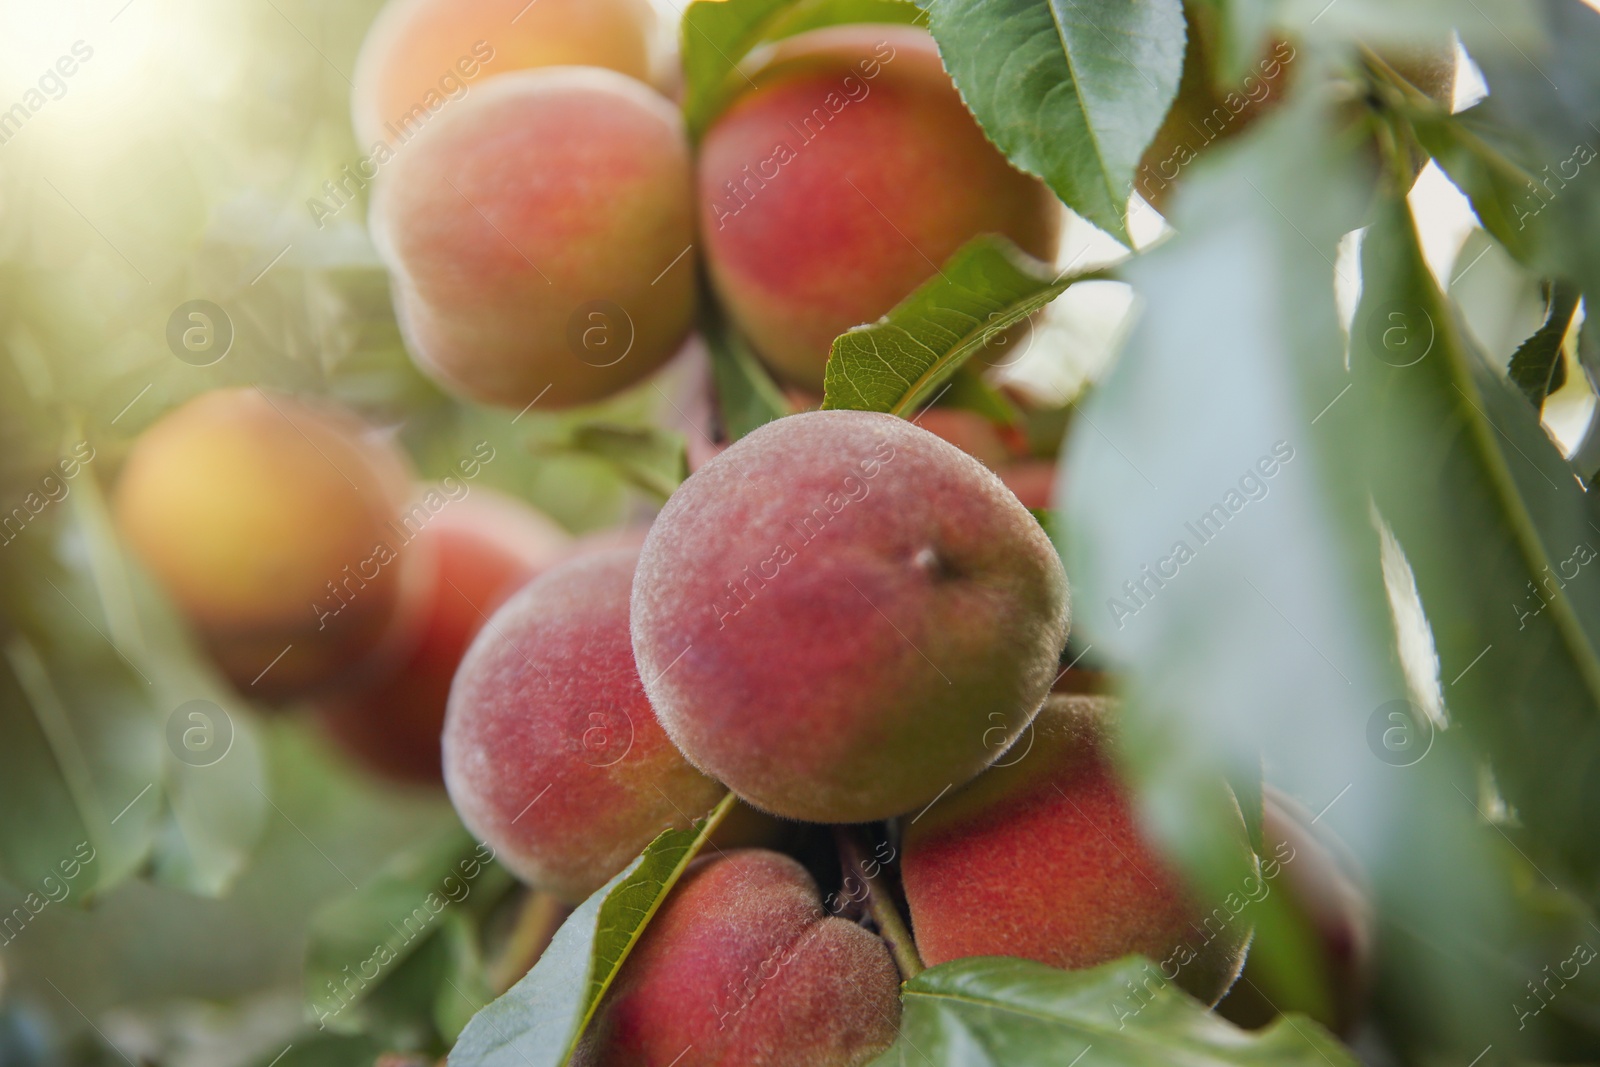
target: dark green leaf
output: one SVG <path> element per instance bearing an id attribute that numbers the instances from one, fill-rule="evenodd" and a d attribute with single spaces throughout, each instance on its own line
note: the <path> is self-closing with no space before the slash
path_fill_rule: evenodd
<path id="1" fill-rule="evenodd" d="M 990 235 L 974 239 L 956 252 L 935 277 L 924 283 L 875 324 L 856 327 L 835 340 L 826 368 L 824 408 L 889 412 L 906 417 L 935 398 L 941 386 L 976 352 L 1061 294 L 1077 277 L 1062 280 L 1046 265 L 1031 258 L 1003 238 Z"/>
<path id="2" fill-rule="evenodd" d="M 1545 323 L 1514 352 L 1508 368 L 1509 377 L 1538 411 L 1542 410 L 1545 398 L 1562 387 L 1566 379 L 1562 344 L 1580 300 L 1578 292 L 1569 286 L 1560 284 L 1552 286 Z"/>
<path id="3" fill-rule="evenodd" d="M 899 0 L 696 0 L 685 10 L 681 31 L 681 50 L 685 84 L 683 108 L 692 137 L 698 138 L 731 98 L 748 84 L 737 69 L 745 56 L 759 44 L 819 27 L 846 22 L 912 22 L 921 16 L 915 5 Z"/>
<path id="4" fill-rule="evenodd" d="M 960 960 L 924 971 L 905 985 L 901 1039 L 873 1067 L 1064 1067 L 1081 1061 L 1111 1067 L 1249 1067 L 1354 1067 L 1356 1060 L 1314 1021 L 1288 1015 L 1256 1035 L 1239 1029 L 1167 983 L 1142 958 L 1132 957 L 1089 970 L 1069 972 L 1018 959 L 978 958 Z"/>
<path id="5" fill-rule="evenodd" d="M 1425 264 L 1410 217 L 1396 198 L 1368 232 L 1363 247 L 1363 297 L 1352 342 L 1353 412 L 1363 417 L 1366 469 L 1377 503 L 1410 558 L 1434 635 L 1451 710 L 1493 762 L 1496 782 L 1526 830 L 1522 845 L 1544 869 L 1591 884 L 1600 862 L 1591 834 L 1579 828 L 1600 818 L 1600 781 L 1590 770 L 1600 758 L 1600 570 L 1600 522 L 1593 504 L 1523 398 L 1472 347 L 1456 315 L 1439 293 Z"/>
<path id="6" fill-rule="evenodd" d="M 1129 241 L 1124 221 L 1137 162 L 1160 126 L 1177 92 L 1185 49 L 1185 24 L 1180 0 L 964 0 L 928 0 L 929 24 L 957 87 L 990 138 L 1018 168 L 1043 178 L 1069 207 L 1120 240 Z"/>
<path id="7" fill-rule="evenodd" d="M 1589 312 L 1579 332 L 1578 345 L 1579 362 L 1592 388 L 1600 393 L 1600 315 Z M 1587 484 L 1592 485 L 1596 472 L 1600 472 L 1600 409 L 1596 410 L 1583 437 L 1571 458 L 1572 464 Z"/>
<path id="8" fill-rule="evenodd" d="M 792 408 L 772 377 L 734 326 L 713 307 L 703 315 L 702 328 L 712 372 L 722 427 L 729 441 L 735 441 L 762 425 L 791 412 Z"/>
<path id="9" fill-rule="evenodd" d="M 251 1067 L 365 1067 L 374 1063 L 385 1047 L 371 1037 L 309 1033 L 300 1036 L 280 1049 L 274 1049 L 252 1060 Z"/>
<path id="10" fill-rule="evenodd" d="M 1570 0 L 1542 0 L 1523 6 L 1546 23 L 1543 41 L 1520 50 L 1498 49 L 1477 56 L 1491 91 L 1485 101 L 1454 117 L 1429 102 L 1411 99 L 1404 109 L 1422 143 L 1469 198 L 1482 223 L 1510 252 L 1540 275 L 1570 280 L 1588 294 L 1600 293 L 1600 65 L 1593 60 L 1600 51 L 1600 11 Z"/>
<path id="11" fill-rule="evenodd" d="M 1447 950 L 1460 929 L 1472 927 L 1484 943 L 1500 945 L 1510 891 L 1498 865 L 1500 842 L 1457 788 L 1476 790 L 1473 763 L 1458 732 L 1440 732 L 1426 758 L 1399 770 L 1369 743 L 1370 724 L 1413 693 L 1402 670 L 1368 486 L 1353 460 L 1369 428 L 1355 412 L 1334 288 L 1340 238 L 1360 225 L 1371 186 L 1361 157 L 1344 153 L 1313 91 L 1298 97 L 1195 167 L 1175 205 L 1175 236 L 1125 267 L 1143 307 L 1118 364 L 1079 407 L 1064 453 L 1060 485 L 1062 535 L 1074 597 L 1074 633 L 1126 679 L 1121 733 L 1144 814 L 1207 894 L 1220 897 L 1241 883 L 1223 867 L 1220 833 L 1237 825 L 1237 811 L 1217 797 L 1216 780 L 1262 774 L 1297 797 L 1349 846 L 1370 877 L 1375 907 L 1406 936 L 1391 945 L 1380 1001 L 1412 1020 L 1427 1041 L 1474 1056 L 1515 1029 L 1503 1006 L 1514 990 L 1502 977 L 1464 966 Z M 1264 941 L 1257 959 L 1310 989 L 1304 957 Z M 1327 73 L 1308 49 L 1299 73 L 1312 86 Z M 1262 911 L 1282 915 L 1282 894 L 1271 894 Z M 1421 462 L 1410 454 L 1391 457 L 1396 466 Z"/>
<path id="12" fill-rule="evenodd" d="M 589 897 L 563 924 L 533 970 L 503 996 L 473 1017 L 450 1055 L 450 1067 L 556 1067 L 566 1063 L 612 979 L 668 893 L 735 802 L 731 793 L 704 819 L 688 830 L 663 832 L 627 870 Z"/>

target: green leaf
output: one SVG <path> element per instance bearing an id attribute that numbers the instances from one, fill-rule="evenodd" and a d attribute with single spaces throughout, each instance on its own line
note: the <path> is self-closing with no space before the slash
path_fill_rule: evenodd
<path id="1" fill-rule="evenodd" d="M 1569 0 L 1542 0 L 1521 6 L 1546 24 L 1542 42 L 1517 50 L 1504 48 L 1475 54 L 1491 90 L 1487 99 L 1454 117 L 1427 101 L 1410 98 L 1402 108 L 1422 143 L 1469 199 L 1484 226 L 1516 257 L 1542 276 L 1569 280 L 1591 295 L 1600 292 L 1600 67 L 1593 59 L 1600 51 L 1600 11 Z"/>
<path id="2" fill-rule="evenodd" d="M 165 802 L 152 860 L 154 878 L 166 884 L 207 896 L 224 895 L 245 868 L 263 829 L 268 810 L 263 759 L 252 712 L 219 674 L 162 591 L 125 552 L 113 526 L 104 493 L 93 470 L 80 475 L 70 498 L 75 536 L 81 540 L 98 599 L 107 619 L 106 636 L 149 681 L 147 694 L 164 735 L 163 792 L 155 797 L 154 812 Z M 180 740 L 196 728 L 212 743 L 227 745 L 216 758 L 192 759 Z M 200 712 L 181 710 L 197 701 Z"/>
<path id="3" fill-rule="evenodd" d="M 1451 714 L 1468 731 L 1491 764 L 1498 789 L 1518 814 L 1518 844 L 1544 869 L 1591 885 L 1600 863 L 1592 835 L 1579 828 L 1600 819 L 1600 782 L 1589 770 L 1600 757 L 1600 553 L 1600 513 L 1521 395 L 1474 349 L 1425 265 L 1412 221 L 1403 202 L 1391 197 L 1363 242 L 1363 298 L 1352 339 L 1353 418 L 1361 419 L 1364 466 L 1380 510 L 1409 557 L 1433 631 Z"/>
<path id="4" fill-rule="evenodd" d="M 905 984 L 901 1038 L 872 1067 L 1061 1067 L 1081 1061 L 1109 1067 L 1252 1067 L 1355 1067 L 1355 1058 L 1316 1023 L 1301 1016 L 1285 1016 L 1260 1033 L 1242 1031 L 1159 978 L 1143 958 L 1132 957 L 1092 969 L 1068 972 L 1013 958 L 970 958 L 928 969 Z"/>
<path id="5" fill-rule="evenodd" d="M 1408 1020 L 1413 1041 L 1477 1055 L 1488 1042 L 1516 1042 L 1503 1005 L 1516 994 L 1503 975 L 1463 966 L 1447 947 L 1464 927 L 1500 951 L 1511 906 L 1499 839 L 1465 797 L 1477 795 L 1476 757 L 1459 731 L 1440 731 L 1426 757 L 1401 770 L 1368 737 L 1396 701 L 1410 699 L 1367 482 L 1354 460 L 1369 429 L 1353 401 L 1333 280 L 1353 270 L 1338 254 L 1342 235 L 1360 226 L 1371 187 L 1364 160 L 1341 143 L 1315 89 L 1328 72 L 1310 49 L 1300 59 L 1309 90 L 1195 167 L 1175 205 L 1174 236 L 1123 268 L 1143 307 L 1115 368 L 1078 406 L 1060 473 L 1061 540 L 1074 595 L 1074 634 L 1126 679 L 1121 729 L 1132 780 L 1146 821 L 1206 894 L 1221 897 L 1240 884 L 1215 841 L 1239 816 L 1215 798 L 1216 780 L 1262 774 L 1306 804 L 1363 864 L 1384 928 L 1407 931 L 1388 946 L 1378 1000 Z M 1311 989 L 1304 957 L 1264 943 L 1251 960 Z M 1392 454 L 1396 467 L 1425 463 L 1426 455 Z M 1264 911 L 1283 917 L 1281 893 L 1262 902 Z"/>
<path id="6" fill-rule="evenodd" d="M 1177 92 L 1185 49 L 1185 24 L 1181 0 L 928 0 L 929 24 L 954 81 L 991 140 L 1020 169 L 1042 178 L 1070 208 L 1124 243 L 1129 241 L 1124 222 L 1137 163 L 1159 128 Z"/>
<path id="7" fill-rule="evenodd" d="M 97 500 L 92 471 L 81 471 L 68 485 L 68 495 L 5 545 L 0 570 L 7 620 L 0 628 L 8 697 L 0 706 L 1 796 L 40 816 L 0 825 L 0 873 L 29 890 L 78 860 L 83 868 L 72 880 L 72 899 L 80 902 L 130 876 L 148 859 L 170 817 L 169 793 L 185 776 L 171 755 L 165 729 L 175 703 L 173 682 L 186 669 L 204 670 L 184 642 L 146 631 L 143 609 L 157 602 L 138 600 L 130 589 L 107 580 L 104 554 L 116 548 L 79 516 Z M 243 853 L 228 857 L 189 888 L 217 892 L 243 865 Z M 244 839 L 222 843 L 224 853 L 236 845 L 247 850 L 261 826 L 257 820 L 244 828 Z M 246 741 L 237 764 L 243 784 L 251 781 L 251 748 Z"/>
<path id="8" fill-rule="evenodd" d="M 712 372 L 722 427 L 729 441 L 736 441 L 760 426 L 792 412 L 792 407 L 759 359 L 734 326 L 713 306 L 708 297 L 701 327 Z"/>
<path id="9" fill-rule="evenodd" d="M 556 440 L 535 442 L 530 446 L 539 454 L 587 455 L 605 462 L 622 478 L 637 488 L 663 500 L 669 497 L 689 475 L 683 438 L 679 434 L 653 427 L 600 423 L 584 423 L 566 429 Z"/>
<path id="10" fill-rule="evenodd" d="M 835 340 L 826 368 L 824 409 L 883 411 L 905 416 L 931 400 L 954 372 L 990 341 L 1050 302 L 1081 276 L 1061 279 L 1050 267 L 1029 257 L 1005 238 L 985 234 L 959 249 L 936 275 L 911 293 L 877 323 L 856 327 Z"/>
<path id="11" fill-rule="evenodd" d="M 728 102 L 747 84 L 738 71 L 741 60 L 761 43 L 824 26 L 850 22 L 914 22 L 922 16 L 916 5 L 900 0 L 696 0 L 685 10 L 681 31 L 681 52 L 685 84 L 683 108 L 690 133 L 697 140 Z"/>
<path id="12" fill-rule="evenodd" d="M 349 1067 L 374 1063 L 385 1050 L 383 1045 L 370 1037 L 334 1035 L 313 1032 L 298 1036 L 281 1050 L 273 1049 L 250 1061 L 252 1067 Z"/>
<path id="13" fill-rule="evenodd" d="M 1579 331 L 1578 344 L 1579 363 L 1593 388 L 1600 392 L 1600 344 L 1600 315 L 1589 313 Z M 1592 418 L 1586 433 L 1571 456 L 1571 463 L 1587 485 L 1592 485 L 1596 472 L 1600 470 L 1600 418 Z"/>
<path id="14" fill-rule="evenodd" d="M 1579 293 L 1569 286 L 1559 284 L 1551 287 L 1546 319 L 1539 329 L 1522 344 L 1513 355 L 1507 371 L 1511 379 L 1538 411 L 1542 410 L 1545 399 L 1563 385 L 1566 379 L 1562 345 L 1579 302 Z"/>
<path id="15" fill-rule="evenodd" d="M 477 1014 L 466 1027 L 450 1056 L 451 1067 L 557 1067 L 567 1062 L 607 988 L 670 890 L 736 801 L 731 793 L 704 819 L 688 830 L 664 832 L 625 870 L 585 901 L 564 923 L 534 968 L 504 995 Z"/>
<path id="16" fill-rule="evenodd" d="M 479 844 L 456 824 L 394 857 L 360 888 L 326 903 L 311 919 L 303 986 L 310 1017 L 322 1027 L 345 1033 L 364 1032 L 376 1013 L 367 1010 L 367 1002 L 417 953 L 434 941 L 450 917 L 460 914 L 460 906 L 474 896 L 493 895 L 505 887 L 506 875 L 493 861 L 493 851 Z M 433 982 L 423 993 L 431 1001 L 442 982 Z"/>

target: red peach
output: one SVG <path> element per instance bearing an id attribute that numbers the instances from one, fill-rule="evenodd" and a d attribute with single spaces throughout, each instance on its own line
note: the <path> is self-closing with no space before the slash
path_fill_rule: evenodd
<path id="1" fill-rule="evenodd" d="M 1027 737 L 992 770 L 920 815 L 905 831 L 902 866 L 904 889 L 919 953 L 929 966 L 971 956 L 1015 956 L 1066 969 L 1088 968 L 1134 953 L 1145 955 L 1172 981 L 1208 1003 L 1216 1003 L 1237 977 L 1251 933 L 1247 923 L 1231 916 L 1226 922 L 1207 914 L 1181 878 L 1146 839 L 1107 751 L 1108 720 L 1114 703 L 1097 697 L 1052 696 Z M 1245 849 L 1242 816 L 1239 847 Z"/>
<path id="2" fill-rule="evenodd" d="M 877 320 L 928 278 L 963 244 L 982 233 L 1004 234 L 1039 259 L 1054 259 L 1059 235 L 1061 207 L 1044 184 L 1012 168 L 979 128 L 945 71 L 932 37 L 916 27 L 859 24 L 817 30 L 777 43 L 749 76 L 754 84 L 719 117 L 703 139 L 699 164 L 700 217 L 711 277 L 733 318 L 774 371 L 795 384 L 820 391 L 832 340 L 853 326 Z"/>
<path id="3" fill-rule="evenodd" d="M 650 80 L 655 13 L 648 0 L 505 0 L 389 0 L 370 27 L 355 65 L 352 104 L 355 132 L 363 150 L 381 141 L 395 147 L 467 93 L 483 78 L 535 67 L 582 65 L 609 68 L 642 81 Z"/>
<path id="4" fill-rule="evenodd" d="M 442 785 L 440 740 L 451 683 L 470 642 L 502 601 L 570 551 L 572 539 L 553 521 L 519 501 L 485 488 L 475 488 L 466 496 L 448 503 L 414 532 L 413 543 L 430 549 L 436 563 L 417 642 L 402 662 L 371 685 L 331 696 L 317 705 L 325 728 L 344 750 L 375 773 L 400 782 Z"/>
<path id="5" fill-rule="evenodd" d="M 688 759 L 755 806 L 784 817 L 821 822 L 869 821 L 916 809 L 983 770 L 1023 731 L 1049 691 L 1067 631 L 1066 584 L 1059 559 L 1041 527 L 994 475 L 958 449 L 904 420 L 877 413 L 826 410 L 783 417 L 756 430 L 699 469 L 667 503 L 647 537 L 634 588 L 632 627 L 635 653 L 657 716 Z"/>
<path id="6" fill-rule="evenodd" d="M 680 115 L 666 100 L 636 81 L 599 68 L 564 67 L 520 72 L 493 79 L 431 124 L 395 159 L 372 200 L 373 236 L 392 272 L 396 307 L 408 347 L 420 367 L 450 389 L 481 402 L 513 407 L 556 408 L 598 400 L 642 379 L 674 354 L 692 326 L 696 281 L 690 157 Z"/>
<path id="7" fill-rule="evenodd" d="M 581 901 L 627 865 L 661 830 L 686 827 L 714 806 L 725 790 L 687 764 L 656 723 L 635 666 L 628 635 L 628 600 L 637 554 L 623 549 L 568 560 L 526 586 L 497 610 L 469 648 L 452 687 L 442 741 L 446 787 L 464 824 L 495 850 L 503 863 L 526 882 L 572 902 Z"/>
<path id="8" fill-rule="evenodd" d="M 795 860 L 775 853 L 751 849 L 695 862 L 647 928 L 604 1000 L 574 1062 L 591 1067 L 643 1067 L 675 1064 L 679 1067 L 813 1067 L 858 1067 L 892 1044 L 899 1021 L 898 974 L 885 944 L 862 927 L 822 912 L 816 883 Z"/>

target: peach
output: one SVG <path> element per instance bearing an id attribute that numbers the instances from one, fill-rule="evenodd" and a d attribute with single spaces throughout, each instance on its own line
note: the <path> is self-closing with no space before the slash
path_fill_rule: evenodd
<path id="1" fill-rule="evenodd" d="M 473 400 L 516 408 L 555 408 L 596 401 L 640 380 L 670 358 L 688 333 L 694 313 L 696 277 L 690 155 L 679 114 L 669 102 L 635 80 L 598 68 L 562 67 L 520 72 L 493 79 L 426 129 L 393 161 L 372 202 L 373 235 L 391 272 L 396 309 L 409 350 L 419 366 L 447 388 Z"/>
<path id="2" fill-rule="evenodd" d="M 375 683 L 328 697 L 318 704 L 319 716 L 330 735 L 357 761 L 386 778 L 407 783 L 442 785 L 440 740 L 452 680 L 468 645 L 497 607 L 509 596 L 571 550 L 571 539 L 556 523 L 521 502 L 484 488 L 475 488 L 421 523 L 412 536 L 437 560 L 424 606 L 419 639 L 404 659 Z"/>
<path id="3" fill-rule="evenodd" d="M 816 883 L 795 860 L 770 852 L 751 849 L 697 860 L 646 929 L 603 1001 L 574 1061 L 581 1065 L 624 1067 L 676 1064 L 680 1067 L 791 1067 L 852 1067 L 869 1062 L 893 1041 L 899 1022 L 898 973 L 885 944 L 862 927 L 822 912 Z"/>
<path id="4" fill-rule="evenodd" d="M 570 902 L 580 902 L 624 867 L 662 830 L 685 827 L 715 806 L 726 790 L 687 764 L 656 723 L 635 666 L 628 635 L 628 598 L 638 553 L 618 549 L 569 560 L 534 580 L 501 606 L 480 631 L 459 667 L 450 695 L 443 737 L 444 776 L 448 792 L 464 824 L 497 852 L 500 861 L 526 882 Z"/>
<path id="5" fill-rule="evenodd" d="M 756 430 L 699 469 L 666 504 L 647 537 L 634 586 L 632 620 L 634 649 L 656 716 L 689 760 L 755 806 L 779 816 L 814 822 L 869 821 L 916 809 L 983 770 L 1025 729 L 1050 687 L 1067 631 L 1066 577 L 1045 532 L 993 473 L 938 437 L 891 415 L 853 411 L 821 411 L 783 417 Z"/>
<path id="6" fill-rule="evenodd" d="M 1066 969 L 1088 968 L 1134 953 L 1146 955 L 1163 975 L 1205 1002 L 1214 1004 L 1237 978 L 1251 932 L 1245 919 L 1210 915 L 1144 836 L 1106 750 L 1112 701 L 1094 697 L 1053 696 L 1034 724 L 1032 735 L 970 786 L 938 802 L 906 827 L 901 875 L 918 951 L 929 966 L 971 956 L 1015 956 Z M 1241 816 L 1240 849 L 1246 849 Z"/>
<path id="7" fill-rule="evenodd" d="M 406 459 L 390 441 L 377 435 L 350 413 L 329 404 L 247 388 L 208 391 L 166 415 L 137 439 L 120 474 L 115 497 L 116 520 L 126 541 L 191 619 L 223 668 L 245 691 L 266 696 L 298 695 L 333 682 L 357 679 L 396 650 L 425 561 L 419 552 L 402 557 L 396 519 L 411 487 Z"/>
<path id="8" fill-rule="evenodd" d="M 1003 234 L 1040 259 L 1054 259 L 1062 209 L 1047 186 L 1011 167 L 978 127 L 944 69 L 931 35 L 908 26 L 851 25 L 812 31 L 778 43 L 749 75 L 753 84 L 710 127 L 701 145 L 698 180 L 701 223 L 711 278 L 732 317 L 773 371 L 794 384 L 819 391 L 832 340 L 853 326 L 877 320 L 935 272 L 962 244 L 983 233 Z"/>
<path id="9" fill-rule="evenodd" d="M 453 106 L 485 78 L 530 68 L 576 65 L 608 68 L 642 81 L 650 80 L 656 18 L 648 0 L 457 0 L 389 0 L 368 30 L 355 66 L 352 108 L 356 136 L 363 150 L 381 142 L 398 148 L 441 111 Z"/>

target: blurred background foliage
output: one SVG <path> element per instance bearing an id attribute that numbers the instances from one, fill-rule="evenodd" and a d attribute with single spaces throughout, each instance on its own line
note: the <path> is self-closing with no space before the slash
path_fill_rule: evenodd
<path id="1" fill-rule="evenodd" d="M 1526 643 L 1506 632 L 1544 560 L 1600 525 L 1583 487 L 1600 468 L 1600 438 L 1590 432 L 1600 349 L 1592 319 L 1575 318 L 1545 351 L 1547 398 L 1505 377 L 1514 354 L 1546 321 L 1560 282 L 1600 292 L 1600 169 L 1539 212 L 1526 238 L 1515 210 L 1526 181 L 1600 131 L 1600 17 L 1576 1 L 1201 0 L 1223 27 L 1219 64 L 1235 77 L 1273 26 L 1306 44 L 1288 107 L 1194 167 L 1171 211 L 1176 235 L 1143 208 L 1127 220 L 1142 255 L 1123 270 L 1147 312 L 1128 334 L 1129 287 L 1111 280 L 1074 286 L 1052 305 L 1024 357 L 994 373 L 1050 407 L 1043 452 L 1071 425 L 1061 535 L 1077 597 L 1074 649 L 1128 673 L 1128 731 L 1149 812 L 1212 889 L 1227 890 L 1238 871 L 1208 868 L 1217 771 L 1266 774 L 1345 838 L 1370 875 L 1380 914 L 1379 1028 L 1358 1041 L 1371 1062 L 1506 1062 L 1600 1058 L 1600 970 L 1586 969 L 1536 1021 L 1537 1039 L 1515 1036 L 1522 997 L 1581 943 L 1599 944 L 1596 826 L 1600 597 L 1567 592 L 1564 629 Z M 676 463 L 672 402 L 683 368 L 594 410 L 519 416 L 455 403 L 422 378 L 405 357 L 359 199 L 320 221 L 307 204 L 362 153 L 349 130 L 349 75 L 378 0 L 0 0 L 0 110 L 22 99 L 63 54 L 81 62 L 0 144 L 0 509 L 26 504 L 31 520 L 0 547 L 0 1063 L 354 1063 L 386 1047 L 443 1048 L 496 989 L 479 930 L 516 931 L 516 894 L 492 868 L 383 982 L 324 1030 L 307 1011 L 369 930 L 398 921 L 471 850 L 442 794 L 385 786 L 340 763 L 301 715 L 263 712 L 229 690 L 111 532 L 104 495 L 133 436 L 190 396 L 222 385 L 259 384 L 336 397 L 401 438 L 423 477 L 442 477 L 484 439 L 497 449 L 482 478 L 582 532 L 646 516 Z M 1298 450 L 1292 477 L 1124 628 L 1103 605 L 1279 439 Z M 1454 26 L 1470 54 L 1454 115 L 1406 92 L 1363 47 L 1430 39 Z M 1399 301 L 1435 329 L 1437 375 L 1398 378 L 1371 364 L 1369 321 Z M 192 299 L 219 304 L 235 332 L 227 357 L 201 368 L 175 358 L 167 339 L 174 311 Z M 228 754 L 205 768 L 178 761 L 170 737 L 178 707 L 201 698 L 223 710 Z M 1371 746 L 1371 718 L 1397 699 L 1423 711 L 1436 753 L 1399 767 Z M 987 26 L 957 0 L 927 0 L 945 51 L 979 47 Z M 1075 220 L 1061 258 L 1085 270 L 1119 259 L 1118 245 Z M 1375 179 L 1375 164 L 1434 155 L 1413 188 Z M 1260 958 L 1292 990 L 1302 961 L 1266 950 Z M 1125 338 L 1123 358 L 1080 406 L 1077 392 Z M 1268 897 L 1260 928 L 1290 922 Z"/>
<path id="2" fill-rule="evenodd" d="M 0 538 L 0 645 L 0 917 L 0 1063 L 121 1061 L 116 1052 L 170 1064 L 267 1062 L 295 1043 L 283 1066 L 305 1056 L 349 1057 L 365 1039 L 307 1039 L 303 975 L 310 917 L 331 900 L 372 884 L 395 855 L 459 826 L 442 792 L 388 786 L 343 763 L 295 709 L 265 717 L 223 682 L 110 530 L 105 494 L 132 438 L 166 412 L 206 389 L 245 383 L 334 396 L 400 437 L 423 478 L 444 477 L 483 440 L 496 448 L 479 481 L 531 502 L 577 533 L 647 514 L 648 503 L 612 464 L 569 447 L 578 424 L 641 426 L 658 420 L 656 393 L 626 395 L 603 408 L 560 417 L 496 412 L 457 404 L 420 376 L 404 353 L 359 199 L 319 225 L 307 202 L 360 155 L 349 125 L 349 74 L 378 0 L 330 4 L 291 0 L 72 2 L 0 4 L 0 98 L 9 109 L 65 54 L 81 62 L 0 145 L 0 500 L 31 515 Z M 176 359 L 166 336 L 175 309 L 193 299 L 220 305 L 235 331 L 227 357 L 202 368 Z M 223 708 L 232 748 L 213 766 L 180 763 L 167 740 L 177 708 L 197 698 Z M 425 1029 L 390 1045 L 436 1045 L 429 1011 L 405 1011 Z M 482 880 L 479 901 L 505 902 L 504 876 Z M 90 456 L 66 478 L 60 459 Z"/>

